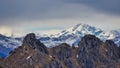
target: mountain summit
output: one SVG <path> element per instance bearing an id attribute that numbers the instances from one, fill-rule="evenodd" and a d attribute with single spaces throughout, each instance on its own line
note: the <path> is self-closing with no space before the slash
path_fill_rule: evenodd
<path id="1" fill-rule="evenodd" d="M 93 27 L 86 24 L 79 24 L 75 25 L 75 26 L 65 30 L 60 33 L 67 34 L 79 34 L 77 33 L 81 34 L 79 33 L 84 34 L 95 34 L 96 35 L 102 32 L 102 30 L 98 28 Z"/>
<path id="2" fill-rule="evenodd" d="M 48 52 L 46 46 L 37 39 L 36 38 L 35 34 L 33 33 L 29 33 L 31 34 L 27 34 L 23 41 L 23 45 L 28 45 L 34 49 L 37 49 L 46 54 L 48 54 Z"/>
<path id="3" fill-rule="evenodd" d="M 77 46 L 78 44 L 78 42 L 80 42 L 82 37 L 83 37 L 88 34 L 90 34 L 94 35 L 99 38 L 103 41 L 108 40 L 112 40 L 117 44 L 119 45 L 120 41 L 115 41 L 114 39 L 116 38 L 116 34 L 113 33 L 109 31 L 105 31 L 99 28 L 94 27 L 86 24 L 79 24 L 75 25 L 75 26 L 62 31 L 59 33 L 46 38 L 44 36 L 44 41 L 42 36 L 42 38 L 40 38 L 40 41 L 44 43 L 47 47 L 55 47 L 53 46 L 58 45 L 62 43 L 66 43 L 71 45 L 72 47 L 72 45 Z"/>

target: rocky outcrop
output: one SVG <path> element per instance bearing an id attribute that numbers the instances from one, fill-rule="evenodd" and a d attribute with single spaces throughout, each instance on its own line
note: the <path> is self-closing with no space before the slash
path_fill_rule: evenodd
<path id="1" fill-rule="evenodd" d="M 81 40 L 78 46 L 81 47 L 79 46 L 84 46 L 85 49 L 87 46 L 87 49 L 96 47 L 102 44 L 102 41 L 100 39 L 93 35 L 85 35 Z"/>
<path id="2" fill-rule="evenodd" d="M 35 34 L 31 33 L 27 35 L 26 35 L 23 41 L 23 42 L 22 46 L 19 47 L 10 53 L 10 55 L 2 61 L 4 63 L 1 63 L 3 67 L 4 68 L 39 68 L 37 67 L 43 68 L 50 63 L 51 59 L 48 55 L 48 51 L 45 45 L 40 42 L 40 41 L 36 39 Z"/>
<path id="3" fill-rule="evenodd" d="M 70 58 L 72 54 L 72 50 L 71 47 L 67 44 L 63 43 L 62 45 L 61 43 L 60 49 L 58 53 L 58 56 L 60 60 L 64 60 Z"/>
<path id="4" fill-rule="evenodd" d="M 65 67 L 70 68 L 74 68 L 74 64 L 71 59 L 72 59 L 73 55 L 72 57 L 73 53 L 72 47 L 65 43 L 62 44 L 58 46 L 53 48 L 52 50 L 53 56 L 57 59 L 61 61 Z M 56 56 L 54 56 L 54 55 L 55 55 Z"/>
<path id="5" fill-rule="evenodd" d="M 62 63 L 61 65 L 60 61 L 56 60 L 53 60 L 49 63 L 51 64 L 47 64 L 49 65 L 45 68 L 63 68 Z"/>
<path id="6" fill-rule="evenodd" d="M 84 36 L 79 44 L 78 53 L 78 57 L 79 65 L 80 63 L 82 67 L 85 68 L 96 68 L 94 67 L 96 63 L 94 63 L 98 60 L 96 60 L 99 56 L 98 52 L 99 54 L 99 48 L 102 43 L 98 38 L 92 35 L 88 35 Z"/>
<path id="7" fill-rule="evenodd" d="M 34 49 L 37 49 L 41 51 L 39 52 L 42 52 L 46 54 L 48 54 L 48 52 L 46 46 L 37 39 L 36 38 L 34 33 L 29 33 L 31 34 L 27 34 L 23 41 L 23 45 L 27 45 Z"/>
<path id="8" fill-rule="evenodd" d="M 40 41 L 35 38 L 35 34 L 31 33 L 25 37 L 23 41 L 23 45 L 16 49 L 6 58 L 2 60 L 1 59 L 0 65 L 5 68 L 120 68 L 120 47 L 117 47 L 112 41 L 108 40 L 105 43 L 101 41 L 101 40 L 96 37 L 92 35 L 88 35 L 84 36 L 80 42 L 79 43 L 78 48 L 71 46 L 65 43 L 62 44 L 58 46 L 51 48 L 46 48 Z"/>
<path id="9" fill-rule="evenodd" d="M 78 53 L 78 60 L 80 65 L 81 63 L 81 67 L 84 68 L 100 68 L 102 67 L 106 68 L 110 68 L 110 66 L 113 68 L 119 68 L 117 67 L 118 65 L 119 63 L 120 65 L 120 62 L 117 61 L 120 59 L 119 56 L 119 52 L 118 48 L 114 43 L 113 41 L 108 40 L 104 43 L 102 42 L 96 37 L 92 35 L 87 35 L 85 36 L 84 36 L 79 44 Z"/>
<path id="10" fill-rule="evenodd" d="M 110 40 L 106 40 L 105 44 L 104 45 L 105 50 L 106 48 L 106 52 L 105 53 L 107 57 L 108 58 L 112 60 L 116 60 L 116 62 L 119 58 L 120 51 L 119 50 L 119 49 L 116 44 L 112 41 Z"/>

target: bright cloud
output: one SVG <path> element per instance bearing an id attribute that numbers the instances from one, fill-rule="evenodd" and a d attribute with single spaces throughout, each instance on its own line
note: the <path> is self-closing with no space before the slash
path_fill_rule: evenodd
<path id="1" fill-rule="evenodd" d="M 2 27 L 4 26 L 0 27 L 0 34 L 6 35 L 7 36 L 11 36 L 12 34 L 12 29 L 8 27 Z"/>

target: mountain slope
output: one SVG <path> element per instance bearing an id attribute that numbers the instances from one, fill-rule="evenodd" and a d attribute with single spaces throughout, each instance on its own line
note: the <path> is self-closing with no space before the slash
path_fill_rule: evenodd
<path id="1" fill-rule="evenodd" d="M 22 41 L 21 39 L 8 37 L 5 36 L 0 34 L 0 56 L 2 57 L 6 57 L 8 55 L 10 51 L 16 48 L 21 45 Z"/>
<path id="2" fill-rule="evenodd" d="M 85 35 L 81 40 L 78 45 L 78 48 L 72 47 L 69 45 L 65 43 L 62 44 L 58 46 L 51 48 L 46 48 L 46 46 L 40 42 L 40 41 L 36 39 L 34 34 L 32 33 L 26 36 L 23 42 L 23 45 L 16 49 L 6 58 L 0 61 L 0 65 L 4 68 L 120 68 L 120 58 L 119 47 L 116 46 L 113 41 L 107 40 L 105 43 L 100 40 L 100 39 L 95 36 L 91 35 Z"/>

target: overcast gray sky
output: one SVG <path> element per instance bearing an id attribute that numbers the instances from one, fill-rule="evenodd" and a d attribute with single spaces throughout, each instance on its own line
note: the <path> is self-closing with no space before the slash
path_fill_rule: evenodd
<path id="1" fill-rule="evenodd" d="M 10 36 L 13 32 L 16 36 L 20 36 L 30 32 L 36 32 L 48 34 L 56 33 L 62 30 L 73 26 L 79 23 L 88 24 L 94 26 L 98 27 L 96 28 L 101 28 L 105 30 L 110 30 L 119 29 L 120 27 L 120 0 L 0 0 L 0 33 L 5 35 Z"/>

